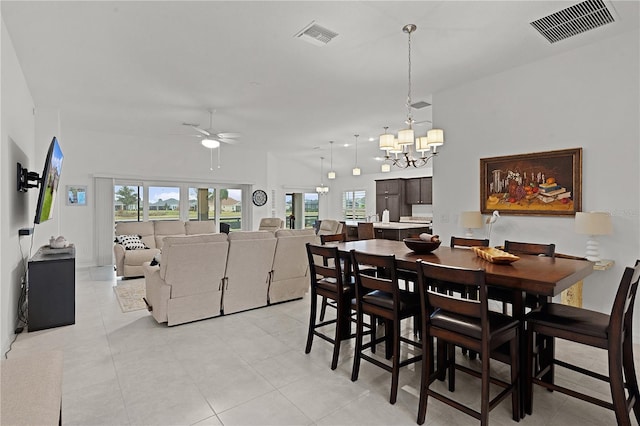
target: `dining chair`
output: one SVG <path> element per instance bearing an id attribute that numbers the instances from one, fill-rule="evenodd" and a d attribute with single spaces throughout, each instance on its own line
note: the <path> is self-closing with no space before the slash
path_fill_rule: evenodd
<path id="1" fill-rule="evenodd" d="M 529 313 L 526 318 L 528 335 L 527 356 L 529 371 L 534 373 L 526 377 L 525 412 L 532 414 L 534 383 L 553 391 L 559 392 L 614 411 L 618 425 L 631 425 L 629 413 L 633 409 L 636 420 L 640 424 L 640 396 L 634 364 L 632 334 L 633 309 L 640 275 L 640 260 L 632 267 L 626 267 L 617 290 L 610 315 L 581 308 L 554 303 L 549 303 Z M 578 366 L 572 362 L 563 361 L 553 356 L 549 364 L 541 372 L 535 364 L 533 354 L 534 332 L 553 339 L 558 338 L 606 350 L 608 359 L 608 374 L 606 375 Z M 555 366 L 560 366 L 602 381 L 609 382 L 612 402 L 607 401 L 544 380 L 546 374 L 554 375 Z"/>
<path id="2" fill-rule="evenodd" d="M 481 269 L 468 269 L 429 263 L 417 260 L 418 290 L 420 297 L 422 324 L 422 345 L 423 357 L 417 423 L 421 425 L 425 422 L 428 398 L 433 397 L 481 421 L 481 425 L 487 425 L 489 412 L 505 398 L 511 394 L 513 420 L 519 421 L 520 417 L 519 332 L 519 322 L 513 318 L 488 309 L 487 288 L 485 284 L 485 271 Z M 456 369 L 481 378 L 481 398 L 479 411 L 471 408 L 432 388 L 431 384 L 438 378 L 444 378 L 444 372 L 448 372 L 448 391 L 455 392 L 455 373 Z M 491 376 L 490 362 L 493 350 L 504 344 L 508 344 L 510 357 L 510 378 L 509 382 Z M 455 283 L 459 285 L 474 287 L 478 296 L 477 300 L 451 296 L 430 289 L 430 284 L 433 280 Z M 480 354 L 481 367 L 480 371 L 455 363 L 455 346 L 466 347 Z M 490 400 L 490 383 L 504 388 L 498 395 Z M 434 355 L 433 344 L 434 338 L 438 340 L 437 361 L 437 369 L 434 369 Z"/>
<path id="3" fill-rule="evenodd" d="M 374 226 L 372 222 L 358 222 L 358 239 L 360 240 L 375 239 L 375 233 Z"/>
<path id="4" fill-rule="evenodd" d="M 223 233 L 229 234 L 230 230 L 230 225 L 227 223 L 221 223 L 219 224 L 220 228 L 220 232 Z"/>
<path id="5" fill-rule="evenodd" d="M 339 233 L 341 234 L 332 234 L 320 235 L 321 244 L 324 245 L 330 242 L 345 242 L 346 238 L 345 234 Z M 327 305 L 333 308 L 337 308 L 335 302 L 329 302 L 327 297 L 323 296 L 322 299 L 319 320 L 324 321 Z M 324 265 L 327 266 L 327 258 L 324 258 L 323 261 Z"/>
<path id="6" fill-rule="evenodd" d="M 345 330 L 350 328 L 351 316 L 350 318 L 351 302 L 353 295 L 353 286 L 344 285 L 342 267 L 337 246 L 320 246 L 307 243 L 306 247 L 310 270 L 311 296 L 310 316 L 305 353 L 310 353 L 314 336 L 318 336 L 334 345 L 331 367 L 333 371 L 337 366 L 341 341 L 347 337 L 355 337 L 349 331 L 349 335 L 345 336 Z M 318 296 L 335 302 L 337 312 L 336 319 L 316 321 L 317 311 L 317 300 Z M 335 329 L 333 337 L 320 329 L 335 323 Z M 323 260 L 321 264 L 316 262 L 316 256 Z M 345 311 L 349 314 L 344 315 Z"/>
<path id="7" fill-rule="evenodd" d="M 351 250 L 352 264 L 355 273 L 356 341 L 351 381 L 358 380 L 361 360 L 365 360 L 391 373 L 392 381 L 389 400 L 391 404 L 395 404 L 397 397 L 399 374 L 399 368 L 417 362 L 422 358 L 421 354 L 400 360 L 401 342 L 416 347 L 421 347 L 420 343 L 401 336 L 401 320 L 420 315 L 419 295 L 414 292 L 404 291 L 399 288 L 394 255 L 375 255 Z M 378 357 L 374 357 L 375 346 L 383 340 L 386 344 L 386 357 L 391 363 L 384 362 Z M 362 264 L 375 266 L 381 273 L 377 276 L 362 274 L 360 268 Z M 368 315 L 371 319 L 370 342 L 364 343 L 365 326 L 364 315 Z M 385 336 L 376 337 L 376 319 L 382 319 L 384 323 Z M 371 349 L 371 356 L 366 350 Z"/>

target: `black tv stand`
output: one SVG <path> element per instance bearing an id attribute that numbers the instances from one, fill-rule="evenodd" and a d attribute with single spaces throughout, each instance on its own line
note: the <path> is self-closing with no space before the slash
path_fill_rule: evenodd
<path id="1" fill-rule="evenodd" d="M 28 316 L 28 331 L 33 331 L 66 325 L 75 324 L 75 248 L 69 252 L 59 253 L 52 253 L 46 250 L 47 246 L 42 246 L 28 262 L 27 298 Z"/>

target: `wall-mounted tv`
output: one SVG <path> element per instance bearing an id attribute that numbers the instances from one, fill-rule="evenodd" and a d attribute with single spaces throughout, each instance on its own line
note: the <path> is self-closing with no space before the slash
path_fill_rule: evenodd
<path id="1" fill-rule="evenodd" d="M 34 223 L 38 224 L 53 218 L 53 212 L 58 192 L 58 187 L 61 173 L 63 158 L 63 154 L 59 145 L 57 138 L 53 137 L 49 147 L 43 170 L 40 179 L 39 193 Z"/>

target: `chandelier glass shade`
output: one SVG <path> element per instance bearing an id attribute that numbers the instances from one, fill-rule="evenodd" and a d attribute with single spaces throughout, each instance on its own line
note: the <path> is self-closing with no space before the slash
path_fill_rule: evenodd
<path id="1" fill-rule="evenodd" d="M 444 144 L 444 133 L 442 129 L 432 129 L 428 131 L 426 136 L 417 137 L 413 128 L 414 120 L 412 116 L 411 83 L 411 34 L 418 28 L 413 24 L 408 24 L 403 27 L 403 32 L 408 33 L 408 74 L 407 115 L 406 123 L 408 127 L 398 131 L 397 137 L 388 132 L 388 127 L 384 127 L 385 131 L 379 138 L 379 149 L 386 151 L 384 163 L 381 168 L 382 172 L 386 172 L 390 171 L 391 165 L 401 168 L 416 167 L 421 167 L 426 165 L 429 159 L 433 158 L 437 154 L 436 147 Z"/>

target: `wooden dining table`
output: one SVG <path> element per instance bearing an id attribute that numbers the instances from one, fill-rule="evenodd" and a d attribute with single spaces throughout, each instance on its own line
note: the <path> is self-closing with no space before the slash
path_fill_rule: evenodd
<path id="1" fill-rule="evenodd" d="M 353 250 L 379 255 L 395 255 L 397 267 L 406 270 L 417 271 L 417 260 L 454 267 L 484 269 L 486 284 L 512 291 L 514 303 L 512 309 L 512 316 L 520 321 L 520 375 L 522 384 L 528 372 L 526 361 L 526 335 L 524 327 L 525 307 L 524 301 L 527 293 L 542 296 L 556 296 L 593 272 L 593 263 L 585 260 L 527 255 L 521 255 L 519 260 L 508 264 L 494 264 L 477 256 L 473 250 L 466 248 L 453 248 L 442 246 L 430 253 L 417 253 L 411 250 L 401 241 L 376 239 L 337 243 L 340 254 L 346 256 Z M 524 401 L 524 390 L 525 386 L 521 386 L 521 401 Z M 525 415 L 521 403 L 521 417 Z"/>

